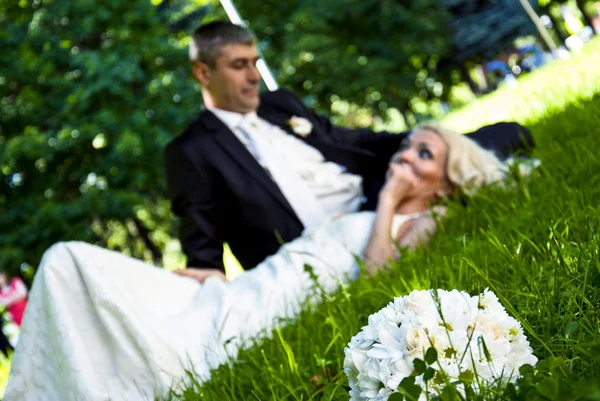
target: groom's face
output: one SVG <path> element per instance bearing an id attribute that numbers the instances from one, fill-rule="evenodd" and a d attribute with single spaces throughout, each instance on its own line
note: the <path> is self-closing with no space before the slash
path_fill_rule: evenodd
<path id="1" fill-rule="evenodd" d="M 256 64 L 259 58 L 255 45 L 235 44 L 229 44 L 221 47 L 221 55 L 217 58 L 214 68 L 200 62 L 195 68 L 194 73 L 212 100 L 212 106 L 221 109 L 241 113 L 248 113 L 257 110 L 260 101 L 259 97 L 260 75 L 257 69 Z"/>

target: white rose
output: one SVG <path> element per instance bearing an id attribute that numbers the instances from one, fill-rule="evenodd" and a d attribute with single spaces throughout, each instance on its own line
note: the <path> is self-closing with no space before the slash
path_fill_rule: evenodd
<path id="1" fill-rule="evenodd" d="M 302 117 L 292 116 L 289 121 L 289 124 L 294 132 L 295 133 L 303 137 L 305 137 L 311 134 L 313 126 L 310 121 Z"/>
<path id="2" fill-rule="evenodd" d="M 406 329 L 406 346 L 409 356 L 414 359 L 416 357 L 423 358 L 424 353 L 430 346 L 430 342 L 429 337 L 427 333 L 423 327 L 413 326 Z"/>

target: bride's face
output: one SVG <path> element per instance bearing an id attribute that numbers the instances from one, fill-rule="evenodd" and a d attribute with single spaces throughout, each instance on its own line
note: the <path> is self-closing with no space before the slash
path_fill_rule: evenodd
<path id="1" fill-rule="evenodd" d="M 413 176 L 412 182 L 413 182 L 410 192 L 407 196 L 412 197 L 423 197 L 432 200 L 443 194 L 446 195 L 450 193 L 450 185 L 446 176 L 446 163 L 448 150 L 445 142 L 438 134 L 429 130 L 423 129 L 415 132 L 406 138 L 398 152 L 392 157 L 392 163 L 404 164 L 408 166 Z"/>

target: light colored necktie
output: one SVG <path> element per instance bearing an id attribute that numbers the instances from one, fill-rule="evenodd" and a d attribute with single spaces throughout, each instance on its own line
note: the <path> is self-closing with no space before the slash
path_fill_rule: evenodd
<path id="1" fill-rule="evenodd" d="M 247 141 L 247 147 L 250 153 L 254 156 L 261 166 L 267 170 L 303 224 L 305 228 L 314 227 L 326 221 L 327 216 L 322 207 L 308 185 L 296 171 L 294 171 L 267 139 L 264 133 L 269 128 L 260 122 L 256 115 L 247 115 L 237 127 Z"/>
<path id="2" fill-rule="evenodd" d="M 263 168 L 268 168 L 264 165 L 264 161 L 262 159 L 255 140 L 254 140 L 252 132 L 259 129 L 257 116 L 248 115 L 243 118 L 240 123 L 237 127 L 239 131 L 243 136 L 245 140 L 245 144 L 247 149 Z"/>

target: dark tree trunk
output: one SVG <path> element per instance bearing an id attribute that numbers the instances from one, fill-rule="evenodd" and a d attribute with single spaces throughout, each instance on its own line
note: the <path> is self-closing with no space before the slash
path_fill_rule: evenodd
<path id="1" fill-rule="evenodd" d="M 537 44 L 538 42 L 541 46 L 543 51 L 547 52 L 551 52 L 551 50 L 546 42 L 539 32 L 536 36 Z"/>
<path id="2" fill-rule="evenodd" d="M 146 247 L 150 252 L 152 256 L 152 259 L 155 265 L 161 264 L 162 255 L 160 249 L 153 243 L 149 237 L 150 231 L 145 227 L 141 221 L 134 217 L 132 220 L 138 234 L 144 243 Z"/>
<path id="3" fill-rule="evenodd" d="M 469 86 L 473 93 L 477 95 L 482 93 L 481 92 L 481 91 L 477 84 L 473 81 L 470 75 L 469 70 L 465 63 L 464 62 L 460 64 L 460 71 L 462 79 L 466 82 L 467 82 Z"/>
<path id="4" fill-rule="evenodd" d="M 585 2 L 582 0 L 576 0 L 577 7 L 578 7 L 586 25 L 592 28 L 593 30 L 593 24 L 592 20 L 587 14 L 585 11 Z"/>
<path id="5" fill-rule="evenodd" d="M 562 21 L 558 20 L 551 12 L 550 10 L 550 6 L 544 6 L 542 8 L 545 14 L 549 17 L 552 22 L 553 26 L 553 30 L 556 34 L 558 38 L 561 42 L 563 45 L 568 36 L 561 28 Z"/>

